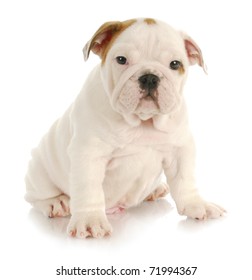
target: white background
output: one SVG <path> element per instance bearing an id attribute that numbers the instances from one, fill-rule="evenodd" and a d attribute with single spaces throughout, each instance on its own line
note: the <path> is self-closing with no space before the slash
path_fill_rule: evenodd
<path id="1" fill-rule="evenodd" d="M 251 205 L 252 169 L 251 165 L 252 73 L 251 7 L 249 1 L 146 0 L 142 1 L 123 0 L 85 1 L 46 1 L 0 1 L 0 127 L 1 131 L 0 160 L 1 219 L 0 242 L 1 265 L 0 279 L 100 279 L 95 277 L 74 276 L 64 277 L 56 276 L 56 269 L 63 265 L 66 269 L 79 266 L 83 268 L 107 267 L 147 269 L 141 276 L 105 277 L 101 279 L 191 279 L 251 279 L 251 236 Z M 192 67 L 184 94 L 188 102 L 191 126 L 197 146 L 197 184 L 201 192 L 206 198 L 222 205 L 228 210 L 227 216 L 217 220 L 197 222 L 178 215 L 171 197 L 152 203 L 145 203 L 121 216 L 110 218 L 114 229 L 113 237 L 101 240 L 77 240 L 66 236 L 67 219 L 47 219 L 32 209 L 23 199 L 25 191 L 24 179 L 31 149 L 35 146 L 54 120 L 60 116 L 75 98 L 81 88 L 87 74 L 99 60 L 93 54 L 85 64 L 82 55 L 82 47 L 103 22 L 113 20 L 123 20 L 136 17 L 155 17 L 189 33 L 201 47 L 209 72 L 206 76 L 198 66 Z M 150 266 L 198 266 L 195 276 L 148 276 Z"/>

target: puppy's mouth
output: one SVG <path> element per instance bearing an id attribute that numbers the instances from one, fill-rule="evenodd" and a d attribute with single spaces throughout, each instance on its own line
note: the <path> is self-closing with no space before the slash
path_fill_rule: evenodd
<path id="1" fill-rule="evenodd" d="M 160 108 L 158 100 L 158 94 L 159 96 L 158 89 L 158 88 L 156 89 L 152 89 L 140 90 L 140 96 L 138 105 L 136 109 L 137 112 L 139 108 L 145 109 L 152 108 L 157 110 L 161 109 Z"/>
<path id="2" fill-rule="evenodd" d="M 157 100 L 158 95 L 158 91 L 157 90 L 153 91 L 155 90 L 147 90 L 149 91 L 144 91 L 143 94 L 142 98 L 141 97 L 140 104 L 143 98 L 144 102 L 146 101 L 147 102 L 153 102 L 159 110 L 158 98 Z"/>

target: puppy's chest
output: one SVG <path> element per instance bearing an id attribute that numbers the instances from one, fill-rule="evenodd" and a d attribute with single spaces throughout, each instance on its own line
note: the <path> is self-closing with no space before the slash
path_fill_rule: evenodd
<path id="1" fill-rule="evenodd" d="M 108 168 L 112 168 L 124 165 L 124 166 L 133 165 L 148 165 L 157 164 L 159 161 L 161 165 L 161 163 L 164 157 L 166 157 L 172 153 L 172 146 L 169 142 L 168 138 L 165 134 L 161 133 L 154 133 L 156 132 L 151 133 L 147 131 L 145 131 L 133 137 L 129 134 L 126 142 L 119 147 L 113 152 L 112 157 L 109 163 Z"/>
<path id="2" fill-rule="evenodd" d="M 117 150 L 119 151 L 120 149 L 120 153 L 123 149 L 124 151 L 139 150 L 152 147 L 152 149 L 157 150 L 169 149 L 173 142 L 174 134 L 162 132 L 157 130 L 150 125 L 144 125 L 146 126 L 142 126 L 139 128 L 132 129 L 130 130 L 126 130 L 116 135 L 118 146 L 121 148 Z"/>

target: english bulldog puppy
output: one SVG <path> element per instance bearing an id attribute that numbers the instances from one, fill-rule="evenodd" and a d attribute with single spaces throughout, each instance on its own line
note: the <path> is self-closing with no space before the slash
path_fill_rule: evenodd
<path id="1" fill-rule="evenodd" d="M 190 65 L 197 64 L 206 70 L 200 48 L 187 34 L 180 32 L 163 22 L 149 19 L 134 19 L 122 22 L 107 22 L 100 27 L 83 49 L 84 59 L 87 60 L 91 51 L 100 57 L 101 63 L 94 68 L 88 77 L 79 95 L 63 116 L 54 123 L 37 148 L 32 151 L 32 156 L 26 177 L 27 192 L 25 199 L 49 218 L 71 215 L 67 231 L 69 235 L 81 238 L 92 237 L 102 237 L 111 234 L 112 230 L 106 214 L 116 213 L 138 205 L 145 200 L 154 200 L 167 194 L 169 190 L 175 202 L 179 214 L 201 220 L 222 216 L 225 210 L 221 207 L 202 198 L 195 187 L 194 171 L 195 153 L 194 141 L 189 129 L 186 106 L 182 93 Z M 163 172 L 166 177 L 166 182 L 160 182 Z"/>

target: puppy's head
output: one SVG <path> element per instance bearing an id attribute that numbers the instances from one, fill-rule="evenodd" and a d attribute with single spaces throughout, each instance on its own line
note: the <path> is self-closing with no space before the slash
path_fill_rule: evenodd
<path id="1" fill-rule="evenodd" d="M 151 19 L 140 19 L 121 22 L 109 22 L 102 25 L 83 49 L 85 61 L 89 57 L 90 50 L 101 57 L 102 80 L 112 106 L 116 111 L 125 116 L 133 115 L 141 120 L 147 120 L 158 115 L 171 114 L 178 109 L 181 103 L 181 98 L 183 86 L 186 79 L 189 65 L 197 64 L 205 69 L 203 58 L 200 49 L 194 41 L 184 33 L 175 30 L 165 23 Z"/>

